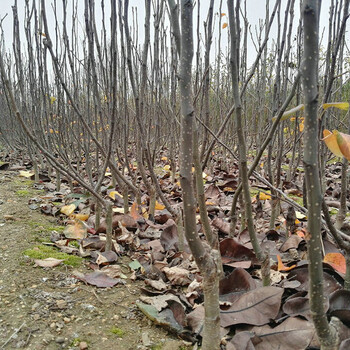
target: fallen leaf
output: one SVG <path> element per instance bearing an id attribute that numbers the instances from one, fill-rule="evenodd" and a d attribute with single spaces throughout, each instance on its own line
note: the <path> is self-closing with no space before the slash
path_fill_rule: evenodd
<path id="1" fill-rule="evenodd" d="M 36 259 L 34 260 L 35 264 L 39 266 L 44 268 L 49 267 L 54 267 L 60 265 L 63 261 L 62 259 L 48 258 L 44 259 Z"/>
<path id="2" fill-rule="evenodd" d="M 278 271 L 284 272 L 289 271 L 296 267 L 298 265 L 293 265 L 290 267 L 286 267 L 283 263 L 281 259 L 280 255 L 277 255 L 278 265 Z"/>
<path id="3" fill-rule="evenodd" d="M 68 216 L 69 216 L 75 211 L 76 207 L 76 205 L 72 203 L 72 204 L 67 205 L 63 206 L 60 210 L 60 212 Z"/>
<path id="4" fill-rule="evenodd" d="M 340 253 L 329 253 L 324 256 L 323 262 L 327 263 L 332 266 L 335 270 L 343 274 L 347 273 L 346 272 L 346 261 L 344 256 Z"/>
<path id="5" fill-rule="evenodd" d="M 121 280 L 112 278 L 107 276 L 107 275 L 100 271 L 96 271 L 89 274 L 84 275 L 84 280 L 89 284 L 94 285 L 100 288 L 103 288 L 112 287 L 116 285 L 121 282 Z"/>
<path id="6" fill-rule="evenodd" d="M 83 239 L 87 237 L 87 229 L 83 222 L 78 220 L 76 221 L 75 221 L 74 225 L 69 225 L 64 229 L 63 234 L 64 234 L 66 238 L 73 239 Z"/>
<path id="7" fill-rule="evenodd" d="M 161 210 L 165 209 L 165 206 L 161 204 L 157 201 L 156 200 L 155 209 L 156 210 Z"/>
<path id="8" fill-rule="evenodd" d="M 262 325 L 266 324 L 276 317 L 279 311 L 281 303 L 281 298 L 285 289 L 276 287 L 269 286 L 271 287 L 264 287 L 255 289 L 244 294 L 237 300 L 233 302 L 229 309 L 225 311 L 221 310 L 221 326 L 226 327 L 242 323 L 256 325 Z"/>
<path id="9" fill-rule="evenodd" d="M 183 286 L 187 285 L 191 283 L 191 279 L 189 279 L 189 271 L 186 269 L 181 268 L 176 266 L 172 267 L 164 267 L 162 270 L 166 275 L 170 282 L 174 285 L 179 285 Z"/>

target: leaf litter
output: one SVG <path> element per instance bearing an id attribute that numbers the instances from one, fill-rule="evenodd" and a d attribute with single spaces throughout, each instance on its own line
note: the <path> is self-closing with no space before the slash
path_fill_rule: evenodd
<path id="1" fill-rule="evenodd" d="M 161 204 L 157 202 L 154 220 L 147 220 L 147 203 L 138 206 L 131 196 L 129 200 L 131 214 L 124 214 L 117 206 L 122 206 L 120 188 L 109 189 L 110 181 L 107 177 L 104 182 L 105 198 L 114 200 L 113 235 L 113 252 L 104 252 L 106 226 L 104 220 L 99 227 L 94 227 L 94 211 L 91 206 L 92 202 L 83 192 L 79 203 L 75 203 L 68 188 L 64 188 L 63 193 L 52 193 L 52 186 L 46 186 L 52 194 L 39 199 L 41 212 L 55 216 L 68 226 L 56 242 L 56 246 L 64 250 L 72 240 L 80 247 L 70 253 L 79 255 L 90 261 L 90 266 L 94 271 L 90 273 L 77 273 L 71 275 L 89 285 L 99 288 L 117 288 L 121 285 L 143 281 L 144 285 L 139 287 L 141 302 L 136 303 L 137 308 L 152 321 L 180 337 L 193 342 L 200 342 L 203 323 L 203 300 L 202 279 L 185 242 L 185 249 L 180 252 L 177 226 L 174 220 Z M 259 231 L 258 239 L 262 245 L 269 248 L 271 253 L 273 284 L 269 287 L 262 287 L 259 277 L 260 267 L 255 257 L 247 231 L 243 230 L 234 238 L 229 237 L 230 225 L 227 216 L 232 196 L 238 184 L 232 174 L 238 171 L 236 167 L 229 173 L 217 167 L 211 177 L 207 176 L 205 188 L 208 211 L 212 227 L 220 236 L 220 249 L 225 275 L 220 284 L 221 322 L 223 339 L 227 349 L 302 349 L 319 346 L 311 320 L 308 295 L 308 271 L 305 259 L 306 217 L 297 210 L 296 218 L 288 222 L 287 208 L 278 219 L 279 223 L 275 230 L 269 230 L 267 223 L 268 214 L 260 208 L 269 207 L 270 195 L 260 191 L 251 199 L 257 214 L 256 224 Z M 329 316 L 336 315 L 344 324 L 342 343 L 343 348 L 350 336 L 348 331 L 350 306 L 347 301 L 349 297 L 343 289 L 345 261 L 343 254 L 325 235 L 323 245 L 332 249 L 325 255 L 324 264 L 325 294 L 327 298 L 325 308 Z M 162 190 L 169 197 L 178 196 L 169 180 L 165 177 L 162 181 Z M 132 273 L 129 277 L 121 271 L 120 258 L 126 254 L 133 260 L 127 267 Z M 296 179 L 294 189 L 289 186 L 286 190 L 300 195 L 300 185 Z M 334 191 L 328 188 L 326 200 L 333 200 Z M 79 215 L 89 215 L 84 221 L 79 219 Z M 332 166 L 326 176 L 332 177 Z M 198 221 L 199 232 L 202 233 L 200 221 Z"/>

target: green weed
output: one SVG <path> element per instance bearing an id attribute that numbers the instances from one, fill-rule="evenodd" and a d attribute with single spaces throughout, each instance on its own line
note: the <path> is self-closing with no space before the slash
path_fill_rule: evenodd
<path id="1" fill-rule="evenodd" d="M 42 245 L 38 245 L 30 249 L 24 250 L 23 255 L 27 256 L 33 259 L 41 259 L 52 258 L 61 259 L 63 260 L 63 264 L 75 267 L 77 267 L 81 265 L 83 259 L 82 258 L 75 255 L 71 255 L 64 253 L 60 252 L 56 249 L 52 247 Z"/>
<path id="2" fill-rule="evenodd" d="M 116 335 L 120 338 L 121 338 L 125 335 L 125 331 L 121 329 L 114 326 L 110 328 L 109 331 L 111 333 Z"/>

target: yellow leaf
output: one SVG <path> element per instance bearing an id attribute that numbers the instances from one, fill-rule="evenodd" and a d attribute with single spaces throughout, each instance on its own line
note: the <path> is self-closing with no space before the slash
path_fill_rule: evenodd
<path id="1" fill-rule="evenodd" d="M 296 225 L 301 223 L 300 222 L 298 219 L 297 219 L 295 219 L 295 223 Z"/>
<path id="2" fill-rule="evenodd" d="M 118 213 L 124 214 L 124 208 L 112 208 L 112 211 Z"/>
<path id="3" fill-rule="evenodd" d="M 326 103 L 322 105 L 325 110 L 331 107 L 334 107 L 345 111 L 349 110 L 349 103 L 347 102 L 335 102 L 331 103 Z"/>
<path id="4" fill-rule="evenodd" d="M 156 210 L 161 210 L 165 209 L 165 206 L 161 204 L 157 201 L 156 200 L 155 209 Z"/>
<path id="5" fill-rule="evenodd" d="M 58 99 L 52 96 L 50 98 L 50 103 L 52 104 Z"/>
<path id="6" fill-rule="evenodd" d="M 113 199 L 114 200 L 115 200 L 115 196 L 117 195 L 121 198 L 123 198 L 123 196 L 117 191 L 112 191 L 108 194 L 109 196 L 109 197 Z"/>
<path id="7" fill-rule="evenodd" d="M 163 161 L 167 161 L 168 159 L 168 158 L 164 156 L 160 159 Z"/>
<path id="8" fill-rule="evenodd" d="M 335 155 L 339 157 L 343 157 L 343 155 L 339 147 L 336 135 L 330 131 L 326 129 L 324 131 L 323 129 L 323 134 L 324 138 L 322 139 L 325 143 L 329 150 Z"/>
<path id="9" fill-rule="evenodd" d="M 225 22 L 224 24 L 223 22 L 222 29 L 225 29 L 228 25 L 229 24 Z"/>
<path id="10" fill-rule="evenodd" d="M 79 213 L 75 215 L 74 218 L 78 220 L 85 221 L 89 218 L 89 215 L 87 214 L 83 214 Z"/>
<path id="11" fill-rule="evenodd" d="M 280 120 L 281 121 L 288 119 L 291 116 L 299 111 L 303 110 L 304 108 L 304 104 L 301 104 L 297 106 L 283 113 L 283 114 Z M 276 116 L 272 118 L 272 121 L 275 121 L 277 117 Z"/>
<path id="12" fill-rule="evenodd" d="M 170 169 L 170 165 L 165 165 L 163 168 L 164 170 L 169 171 Z"/>
<path id="13" fill-rule="evenodd" d="M 32 177 L 34 174 L 34 172 L 30 171 L 25 171 L 21 170 L 20 172 L 19 170 L 19 176 L 23 177 L 28 178 Z"/>
<path id="14" fill-rule="evenodd" d="M 302 132 L 303 132 L 304 128 L 304 122 L 301 122 L 299 125 L 299 131 Z"/>
<path id="15" fill-rule="evenodd" d="M 62 213 L 66 215 L 69 216 L 73 213 L 76 208 L 76 205 L 74 204 L 64 205 L 60 210 L 61 212 Z"/>
<path id="16" fill-rule="evenodd" d="M 205 179 L 208 177 L 208 173 L 207 175 L 204 171 L 202 174 L 202 178 Z"/>
<path id="17" fill-rule="evenodd" d="M 208 201 L 207 200 L 205 204 L 209 206 L 214 206 L 215 204 L 215 203 Z"/>
<path id="18" fill-rule="evenodd" d="M 350 135 L 342 133 L 334 129 L 333 134 L 336 135 L 337 143 L 341 152 L 346 159 L 349 160 L 350 160 Z"/>
<path id="19" fill-rule="evenodd" d="M 49 130 L 50 134 L 53 134 L 54 132 L 54 131 L 51 127 Z"/>
<path id="20" fill-rule="evenodd" d="M 75 239 L 82 239 L 87 237 L 87 229 L 83 222 L 78 220 L 73 224 L 75 225 L 68 225 L 63 232 L 66 238 Z"/>
<path id="21" fill-rule="evenodd" d="M 262 200 L 271 200 L 271 195 L 266 194 L 262 192 L 260 192 L 259 195 L 259 199 Z"/>

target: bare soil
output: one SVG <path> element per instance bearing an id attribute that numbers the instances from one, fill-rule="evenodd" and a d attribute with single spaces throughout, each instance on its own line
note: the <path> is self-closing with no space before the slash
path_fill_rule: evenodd
<path id="1" fill-rule="evenodd" d="M 57 223 L 55 218 L 43 215 L 37 210 L 31 210 L 28 205 L 28 199 L 35 196 L 35 190 L 28 180 L 18 177 L 14 172 L 0 171 L 0 349 L 53 349 L 112 349 L 129 350 L 142 349 L 165 350 L 190 349 L 183 342 L 152 323 L 137 308 L 135 304 L 140 295 L 138 286 L 140 282 L 135 282 L 128 279 L 126 285 L 119 285 L 113 288 L 97 288 L 81 283 L 71 275 L 74 268 L 62 265 L 52 268 L 41 268 L 36 266 L 31 259 L 22 254 L 27 249 L 32 248 L 44 240 L 49 240 L 52 229 Z M 82 273 L 90 271 L 84 263 L 77 269 Z M 125 264 L 126 276 L 128 271 Z"/>

